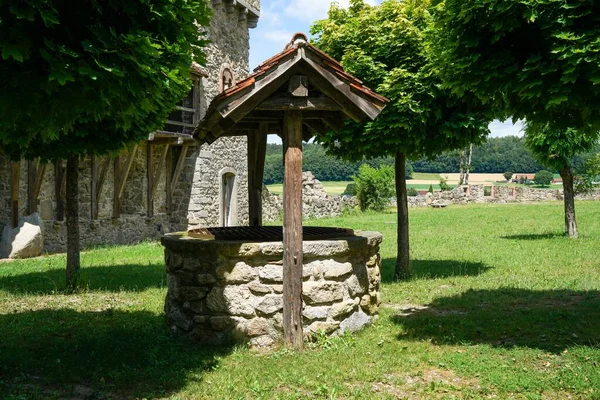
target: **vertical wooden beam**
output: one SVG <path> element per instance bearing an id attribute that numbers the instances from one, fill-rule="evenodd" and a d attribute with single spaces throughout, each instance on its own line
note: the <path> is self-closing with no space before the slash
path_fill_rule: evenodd
<path id="1" fill-rule="evenodd" d="M 63 160 L 56 160 L 54 164 L 55 180 L 55 188 L 56 210 L 56 215 L 55 217 L 57 221 L 63 221 L 65 216 L 65 195 L 64 197 L 65 190 L 62 189 L 66 186 L 65 180 L 66 176 L 63 166 Z"/>
<path id="2" fill-rule="evenodd" d="M 95 200 L 93 200 L 92 215 L 92 219 L 97 219 L 99 216 L 99 205 L 103 187 L 105 182 L 108 170 L 110 164 L 111 158 L 110 156 L 106 156 L 104 160 L 101 164 L 96 166 L 97 170 L 99 166 L 99 171 L 97 171 L 97 178 L 95 189 L 93 187 L 91 191 L 95 192 Z M 94 163 L 98 164 L 97 161 Z"/>
<path id="3" fill-rule="evenodd" d="M 98 167 L 97 163 L 97 159 L 95 155 L 91 155 L 91 192 L 90 203 L 91 207 L 90 208 L 90 216 L 91 220 L 96 219 L 97 212 L 95 211 L 98 209 L 97 200 L 98 199 L 97 194 Z"/>
<path id="4" fill-rule="evenodd" d="M 13 228 L 18 226 L 19 216 L 19 206 L 20 172 L 20 168 L 21 164 L 19 160 L 19 162 L 13 162 L 11 165 L 11 223 Z"/>
<path id="5" fill-rule="evenodd" d="M 178 182 L 186 159 L 189 146 L 188 144 L 184 144 L 181 150 L 173 176 L 170 187 L 171 197 L 172 198 L 174 194 L 176 186 Z"/>
<path id="6" fill-rule="evenodd" d="M 119 190 L 120 192 L 121 180 L 121 159 L 122 157 L 120 153 L 114 159 L 114 186 L 113 209 L 113 218 L 117 219 L 120 217 L 121 207 L 121 200 Z"/>
<path id="7" fill-rule="evenodd" d="M 284 248 L 283 261 L 283 318 L 284 338 L 285 344 L 301 350 L 303 346 L 302 303 L 303 235 L 302 230 L 302 111 L 286 111 L 284 115 L 284 160 L 285 164 L 284 187 L 284 211 L 283 244 Z"/>
<path id="8" fill-rule="evenodd" d="M 165 166 L 165 173 L 166 181 L 165 179 L 166 202 L 166 214 L 171 216 L 172 210 L 172 193 L 171 191 L 173 175 L 173 151 L 172 146 L 168 146 L 167 156 Z"/>
<path id="9" fill-rule="evenodd" d="M 152 191 L 154 184 L 153 180 L 154 176 L 154 147 L 151 142 L 147 142 L 146 149 L 147 149 L 146 153 L 147 187 L 147 191 L 146 195 L 147 199 L 147 216 L 151 217 L 154 215 Z"/>
<path id="10" fill-rule="evenodd" d="M 35 183 L 37 172 L 38 167 L 40 163 L 38 158 L 34 160 L 28 160 L 27 163 L 27 214 L 32 214 L 37 211 L 37 202 L 34 194 L 35 188 Z"/>
<path id="11" fill-rule="evenodd" d="M 268 127 L 268 123 L 260 123 L 258 132 L 253 132 L 248 135 L 248 180 L 249 208 L 250 226 L 262 226 L 262 188 L 264 172 L 264 165 L 265 161 Z"/>

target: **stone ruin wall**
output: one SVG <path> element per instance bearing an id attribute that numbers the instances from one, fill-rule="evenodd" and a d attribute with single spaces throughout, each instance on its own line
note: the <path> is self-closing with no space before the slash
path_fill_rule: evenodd
<path id="1" fill-rule="evenodd" d="M 520 187 L 494 186 L 492 191 L 491 186 L 481 185 L 458 186 L 450 191 L 429 193 L 417 196 L 408 196 L 409 207 L 425 207 L 433 205 L 496 203 L 500 204 L 505 203 L 525 203 L 545 201 L 564 201 L 563 189 L 538 189 L 526 187 Z M 600 190 L 588 195 L 578 195 L 575 199 L 582 200 L 600 200 Z M 486 186 L 490 195 L 485 196 Z"/>
<path id="2" fill-rule="evenodd" d="M 165 312 L 173 330 L 206 344 L 233 341 L 249 342 L 253 346 L 269 346 L 280 341 L 282 336 L 283 280 L 283 244 L 279 242 L 251 243 L 211 241 L 168 235 L 163 240 L 168 290 L 165 305 Z M 303 323 L 305 336 L 320 332 L 336 336 L 346 331 L 356 331 L 371 323 L 377 314 L 380 303 L 381 259 L 378 249 L 383 237 L 377 232 L 359 232 L 357 236 L 323 241 L 304 241 L 303 290 Z"/>
<path id="3" fill-rule="evenodd" d="M 309 219 L 313 218 L 315 219 L 335 217 L 340 215 L 347 209 L 351 209 L 357 206 L 358 203 L 355 197 L 335 196 L 328 196 L 323 187 L 320 181 L 315 178 L 311 172 L 303 172 L 303 218 Z M 263 219 L 266 221 L 275 221 L 280 220 L 283 213 L 283 196 L 272 194 L 263 186 Z"/>
<path id="4" fill-rule="evenodd" d="M 146 144 L 139 145 L 123 194 L 121 217 L 112 219 L 114 183 L 113 162 L 111 161 L 99 201 L 99 219 L 91 220 L 91 159 L 87 157 L 81 160 L 79 174 L 81 244 L 83 248 L 98 245 L 135 243 L 145 239 L 155 239 L 165 232 L 184 230 L 190 225 L 220 225 L 219 191 L 221 183 L 221 174 L 224 170 L 235 173 L 237 193 L 237 224 L 247 223 L 248 219 L 246 138 L 222 138 L 211 145 L 191 146 L 188 151 L 184 166 L 173 197 L 173 214 L 166 215 L 165 167 L 154 200 L 154 217 L 148 218 L 146 212 Z M 210 43 L 207 48 L 207 63 L 204 68 L 209 75 L 201 80 L 201 109 L 203 114 L 211 99 L 218 94 L 221 66 L 227 63 L 238 80 L 248 75 L 249 43 L 248 22 L 240 18 L 242 8 L 236 7 L 234 12 L 229 12 L 223 2 L 213 1 L 213 16 L 209 30 Z M 45 251 L 50 252 L 64 251 L 66 247 L 66 226 L 64 221 L 56 221 L 56 202 L 54 184 L 54 167 L 51 163 L 46 170 L 38 201 L 38 211 L 45 222 Z M 0 230 L 9 222 L 11 210 L 10 161 L 0 155 Z M 20 198 L 20 216 L 27 215 L 27 161 L 21 161 Z M 157 162 L 163 146 L 156 146 L 154 153 Z M 259 10 L 260 2 L 255 0 L 248 3 Z M 180 153 L 174 148 L 173 154 Z"/>

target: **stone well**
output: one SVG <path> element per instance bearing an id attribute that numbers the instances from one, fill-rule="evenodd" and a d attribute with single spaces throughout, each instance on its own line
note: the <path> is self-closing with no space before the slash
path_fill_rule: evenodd
<path id="1" fill-rule="evenodd" d="M 249 342 L 254 346 L 270 346 L 282 339 L 283 242 L 253 243 L 242 241 L 208 240 L 191 237 L 184 233 L 163 236 L 168 287 L 165 308 L 169 323 L 173 330 L 184 333 L 203 343 Z M 383 236 L 376 232 L 357 232 L 353 235 L 326 240 L 304 241 L 303 290 L 304 335 L 323 331 L 332 336 L 348 331 L 356 331 L 371 323 L 377 313 L 380 302 L 380 270 L 381 258 L 378 250 Z"/>

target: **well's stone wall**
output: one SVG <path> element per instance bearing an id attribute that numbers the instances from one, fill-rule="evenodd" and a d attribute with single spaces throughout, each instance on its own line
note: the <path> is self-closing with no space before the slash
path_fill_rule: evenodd
<path id="1" fill-rule="evenodd" d="M 357 205 L 357 201 L 355 197 L 336 196 L 328 196 L 320 181 L 314 177 L 311 172 L 303 172 L 303 192 L 302 196 L 303 202 L 303 217 L 308 219 L 312 218 L 316 219 L 334 217 L 341 215 L 346 209 L 353 208 Z M 263 187 L 263 219 L 266 221 L 274 221 L 279 219 L 283 213 L 283 197 L 269 193 L 267 189 Z"/>
<path id="2" fill-rule="evenodd" d="M 246 138 L 223 138 L 210 145 L 192 146 L 188 149 L 183 169 L 172 199 L 172 213 L 166 214 L 166 175 L 164 166 L 154 202 L 154 216 L 147 217 L 147 196 L 146 146 L 143 142 L 138 148 L 123 192 L 121 216 L 113 219 L 114 172 L 112 159 L 100 198 L 98 219 L 91 219 L 91 157 L 83 158 L 80 163 L 79 175 L 81 244 L 83 248 L 95 245 L 135 243 L 148 238 L 158 238 L 162 233 L 187 229 L 189 225 L 221 226 L 223 208 L 221 198 L 222 172 L 235 175 L 234 205 L 230 208 L 236 212 L 230 220 L 242 225 L 248 222 Z M 203 67 L 208 76 L 201 79 L 200 108 L 202 117 L 211 99 L 218 95 L 221 69 L 226 63 L 238 80 L 248 75 L 250 19 L 244 18 L 244 6 L 239 2 L 232 12 L 223 1 L 212 1 L 213 16 L 208 31 L 210 42 L 206 50 L 208 63 Z M 64 251 L 66 247 L 66 227 L 64 222 L 56 220 L 56 199 L 54 179 L 55 173 L 53 164 L 47 166 L 38 201 L 38 210 L 47 228 L 45 232 L 45 251 L 52 252 Z M 10 161 L 0 155 L 0 212 L 0 231 L 10 219 L 11 206 L 10 187 Z M 22 160 L 20 186 L 20 215 L 27 215 L 27 162 Z M 154 159 L 157 164 L 164 145 L 155 147 Z M 182 147 L 173 147 L 173 166 Z M 258 0 L 246 2 L 257 10 L 261 7 Z"/>
<path id="3" fill-rule="evenodd" d="M 255 346 L 268 346 L 280 341 L 282 334 L 283 246 L 282 242 L 253 243 L 199 240 L 180 234 L 166 235 L 162 240 L 165 250 L 165 260 L 168 279 L 168 292 L 164 309 L 173 329 L 204 343 L 222 343 L 229 340 L 246 341 Z M 372 322 L 381 301 L 379 289 L 381 279 L 379 246 L 382 240 L 381 234 L 374 232 L 360 232 L 355 236 L 323 241 L 304 241 L 303 290 L 303 311 L 305 336 L 321 331 L 331 335 L 358 330 Z"/>

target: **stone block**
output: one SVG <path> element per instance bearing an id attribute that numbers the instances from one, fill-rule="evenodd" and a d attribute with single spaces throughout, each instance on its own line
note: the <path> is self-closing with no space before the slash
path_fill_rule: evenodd
<path id="1" fill-rule="evenodd" d="M 319 320 L 325 320 L 329 314 L 329 312 L 332 307 L 330 306 L 319 306 L 315 307 L 311 306 L 305 306 L 303 310 L 303 317 L 310 321 Z"/>
<path id="2" fill-rule="evenodd" d="M 214 287 L 208 295 L 207 298 L 207 307 L 214 312 L 225 313 L 231 315 L 237 315 L 246 317 L 250 317 L 254 316 L 254 308 L 252 307 L 251 300 L 252 296 L 249 289 L 246 287 L 229 286 L 225 287 Z"/>
<path id="3" fill-rule="evenodd" d="M 209 274 L 199 274 L 197 278 L 198 283 L 201 285 L 211 285 L 217 282 L 216 278 L 213 275 Z"/>
<path id="4" fill-rule="evenodd" d="M 349 317 L 343 320 L 340 324 L 340 330 L 342 333 L 346 331 L 355 332 L 363 328 L 368 325 L 372 323 L 372 317 L 365 314 L 362 310 L 358 310 L 358 311 L 354 313 Z"/>
<path id="5" fill-rule="evenodd" d="M 19 222 L 17 228 L 12 228 L 10 224 L 5 224 L 0 241 L 0 258 L 22 259 L 36 257 L 42 254 L 44 247 L 44 224 L 38 213 L 35 213 L 29 216 L 19 218 Z"/>
<path id="6" fill-rule="evenodd" d="M 179 295 L 178 299 L 181 301 L 191 301 L 200 300 L 204 298 L 208 292 L 209 288 L 202 287 L 181 286 L 179 289 Z"/>
<path id="7" fill-rule="evenodd" d="M 346 282 L 348 289 L 349 295 L 352 297 L 362 296 L 363 295 L 367 292 L 368 288 L 368 284 L 362 285 L 358 277 L 355 275 L 351 275 L 346 281 Z"/>
<path id="8" fill-rule="evenodd" d="M 333 322 L 317 321 L 312 323 L 312 324 L 308 326 L 307 331 L 310 333 L 318 333 L 323 332 L 326 334 L 330 334 L 337 330 L 340 326 L 340 322 Z"/>
<path id="9" fill-rule="evenodd" d="M 309 281 L 303 283 L 303 294 L 304 300 L 308 305 L 329 304 L 343 299 L 343 288 L 341 284 L 336 282 L 320 281 Z"/>
<path id="10" fill-rule="evenodd" d="M 249 338 L 265 335 L 268 335 L 270 329 L 270 325 L 268 320 L 264 318 L 254 318 L 248 322 L 246 326 L 246 331 Z"/>
<path id="11" fill-rule="evenodd" d="M 279 283 L 283 283 L 283 269 L 282 265 L 268 264 L 263 267 L 259 267 L 259 276 L 262 281 Z"/>
<path id="12" fill-rule="evenodd" d="M 234 322 L 234 321 L 231 317 L 225 316 L 214 316 L 210 318 L 210 325 L 214 330 L 219 331 L 223 331 L 230 327 Z"/>
<path id="13" fill-rule="evenodd" d="M 222 265 L 218 267 L 216 272 L 219 279 L 222 280 L 228 284 L 245 283 L 253 281 L 258 275 L 255 269 L 243 262 L 238 262 L 234 265 Z"/>
<path id="14" fill-rule="evenodd" d="M 334 304 L 330 309 L 329 316 L 334 319 L 339 319 L 351 313 L 355 308 L 355 304 L 353 300 L 346 300 L 346 301 L 339 303 Z"/>
<path id="15" fill-rule="evenodd" d="M 275 344 L 275 339 L 268 335 L 264 335 L 264 336 L 255 337 L 250 340 L 250 345 L 254 347 L 269 347 Z"/>
<path id="16" fill-rule="evenodd" d="M 261 299 L 256 306 L 256 311 L 263 315 L 269 316 L 275 314 L 283 309 L 283 299 L 281 295 L 267 295 Z"/>
<path id="17" fill-rule="evenodd" d="M 323 262 L 323 278 L 330 280 L 342 280 L 352 273 L 352 264 L 348 262 L 344 263 L 340 263 L 333 260 L 328 260 Z"/>
<path id="18" fill-rule="evenodd" d="M 259 282 L 253 281 L 248 284 L 248 287 L 251 292 L 256 295 L 262 296 L 263 295 L 272 293 L 272 289 L 268 285 L 262 284 Z"/>

